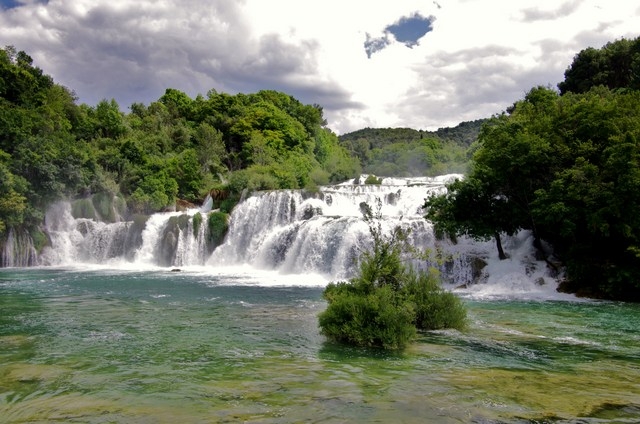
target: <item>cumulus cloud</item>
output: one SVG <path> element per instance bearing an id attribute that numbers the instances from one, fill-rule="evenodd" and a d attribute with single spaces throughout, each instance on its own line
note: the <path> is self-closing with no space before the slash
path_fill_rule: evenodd
<path id="1" fill-rule="evenodd" d="M 312 74 L 316 65 L 315 51 L 319 46 L 313 40 L 291 43 L 278 34 L 256 34 L 243 16 L 242 3 L 217 0 L 204 3 L 198 1 L 136 2 L 65 1 L 19 7 L 3 13 L 0 19 L 5 34 L 13 29 L 12 43 L 28 52 L 45 71 L 53 75 L 57 81 L 75 90 L 84 102 L 94 104 L 103 98 L 116 98 L 124 108 L 134 102 L 156 100 L 169 87 L 180 89 L 191 95 L 205 93 L 211 88 L 232 93 L 271 89 L 302 92 L 305 101 L 314 102 L 316 98 L 330 101 L 332 107 L 354 106 L 347 92 L 336 84 L 324 87 L 313 80 L 306 80 L 300 76 Z"/>
<path id="2" fill-rule="evenodd" d="M 575 1 L 565 2 L 551 9 L 546 9 L 536 6 L 529 8 L 525 8 L 522 12 L 523 17 L 521 18 L 526 22 L 532 22 L 540 20 L 552 20 L 573 14 L 583 2 L 583 0 L 573 0 Z"/>
<path id="3" fill-rule="evenodd" d="M 599 47 L 620 37 L 635 38 L 640 24 L 640 10 L 629 2 L 604 2 L 600 0 L 572 0 L 559 3 L 553 0 L 528 0 L 519 2 L 450 0 L 434 2 L 408 0 L 372 4 L 366 0 L 303 2 L 296 0 L 243 0 L 239 1 L 153 0 L 3 0 L 0 4 L 0 40 L 28 53 L 44 71 L 77 93 L 80 101 L 94 105 L 100 100 L 115 98 L 124 109 L 134 102 L 149 103 L 158 99 L 166 88 L 176 88 L 193 97 L 213 89 L 233 94 L 268 89 L 282 90 L 306 103 L 322 105 L 330 127 L 341 134 L 364 127 L 396 126 L 433 129 L 500 113 L 535 85 L 557 85 L 575 54 L 588 46 Z"/>

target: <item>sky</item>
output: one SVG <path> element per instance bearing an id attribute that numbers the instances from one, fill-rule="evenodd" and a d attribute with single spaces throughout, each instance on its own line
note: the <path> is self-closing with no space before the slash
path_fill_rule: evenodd
<path id="1" fill-rule="evenodd" d="M 588 47 L 599 48 L 611 40 L 640 37 L 640 3 L 624 0 L 303 0 L 0 0 L 0 46 L 10 45 L 31 55 L 36 66 L 76 93 L 79 102 L 95 106 L 101 99 L 115 99 L 125 113 L 133 102 L 148 104 L 159 99 L 167 88 L 179 89 L 192 97 L 214 90 L 231 94 L 252 93 L 264 89 L 280 90 L 307 104 L 322 105 L 329 127 L 339 135 L 366 127 L 403 127 L 432 130 L 501 113 L 536 85 L 556 87 L 576 53 Z"/>

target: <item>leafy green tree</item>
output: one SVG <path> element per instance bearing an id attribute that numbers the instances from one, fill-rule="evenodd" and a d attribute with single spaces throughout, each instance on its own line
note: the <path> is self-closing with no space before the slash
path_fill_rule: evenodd
<path id="1" fill-rule="evenodd" d="M 608 43 L 600 49 L 590 47 L 581 51 L 575 56 L 571 65 L 565 72 L 565 79 L 558 86 L 562 95 L 568 92 L 579 93 L 586 93 L 593 87 L 602 85 L 610 89 L 640 89 L 640 37 L 631 40 L 623 39 Z"/>
<path id="2" fill-rule="evenodd" d="M 223 164 L 225 162 L 227 154 L 223 138 L 223 133 L 206 122 L 202 122 L 197 128 L 194 135 L 195 145 L 198 161 L 200 164 L 203 172 L 219 173 L 224 172 L 225 168 Z"/>
<path id="3" fill-rule="evenodd" d="M 175 89 L 169 88 L 165 90 L 165 94 L 158 101 L 166 106 L 171 116 L 175 118 L 184 118 L 191 121 L 194 114 L 194 101 L 185 93 Z"/>
<path id="4" fill-rule="evenodd" d="M 478 240 L 487 240 L 494 237 L 500 260 L 508 258 L 503 249 L 501 238 L 502 232 L 512 236 L 519 228 L 518 222 L 512 217 L 513 211 L 512 206 L 504 195 L 498 194 L 494 187 L 475 177 L 471 176 L 462 180 L 457 180 L 447 186 L 447 193 L 438 196 L 434 195 L 426 199 L 425 206 L 427 211 L 426 218 L 433 222 L 436 236 L 441 238 L 447 236 L 455 242 L 459 236 L 466 235 Z"/>
<path id="5" fill-rule="evenodd" d="M 106 138 L 110 138 L 114 139 L 119 137 L 125 133 L 126 129 L 124 122 L 123 115 L 120 110 L 118 103 L 113 98 L 109 101 L 102 99 L 95 108 L 95 114 L 94 114 L 97 125 L 97 130 L 99 135 Z"/>
<path id="6" fill-rule="evenodd" d="M 153 173 L 148 173 L 140 179 L 135 190 L 131 193 L 130 197 L 132 209 L 136 212 L 146 213 L 150 213 L 158 211 L 175 203 L 175 200 L 178 193 L 178 185 L 175 179 L 165 170 L 161 169 Z"/>
<path id="7" fill-rule="evenodd" d="M 194 149 L 185 149 L 181 153 L 171 160 L 169 167 L 171 174 L 177 183 L 178 187 L 177 197 L 194 202 L 202 198 L 206 189 L 203 184 L 205 179 L 198 161 L 197 154 Z"/>

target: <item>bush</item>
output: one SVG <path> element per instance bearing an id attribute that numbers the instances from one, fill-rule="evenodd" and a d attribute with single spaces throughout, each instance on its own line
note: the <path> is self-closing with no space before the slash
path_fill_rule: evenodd
<path id="1" fill-rule="evenodd" d="M 405 289 L 409 300 L 415 307 L 415 324 L 418 329 L 427 330 L 435 330 L 448 328 L 461 329 L 465 328 L 467 323 L 466 309 L 459 298 L 454 294 L 443 289 L 440 285 L 437 278 L 437 271 L 430 273 L 421 272 L 417 273 L 411 272 L 407 273 L 408 279 L 405 285 Z"/>
<path id="2" fill-rule="evenodd" d="M 375 175 L 371 174 L 365 179 L 364 184 L 371 184 L 378 185 L 382 184 L 382 178 L 377 178 Z"/>
<path id="3" fill-rule="evenodd" d="M 241 196 L 233 194 L 235 195 L 231 195 L 225 199 L 220 202 L 219 211 L 225 213 L 230 214 L 233 209 L 239 201 Z"/>
<path id="4" fill-rule="evenodd" d="M 435 273 L 427 273 L 406 267 L 402 262 L 402 255 L 411 250 L 406 243 L 408 231 L 397 226 L 390 235 L 383 235 L 379 221 L 375 221 L 370 212 L 364 212 L 373 240 L 372 250 L 362 253 L 359 274 L 348 282 L 330 283 L 323 292 L 323 297 L 328 303 L 328 308 L 319 315 L 319 326 L 323 335 L 334 341 L 365 347 L 380 347 L 385 349 L 400 350 L 413 340 L 418 330 L 433 330 L 447 328 L 462 330 L 467 324 L 466 311 L 460 299 L 440 286 Z"/>
<path id="5" fill-rule="evenodd" d="M 386 349 L 402 349 L 415 335 L 416 329 L 412 322 L 415 314 L 409 303 L 397 304 L 397 294 L 388 286 L 379 288 L 368 293 L 363 293 L 357 290 L 352 290 L 351 284 L 346 282 L 336 284 L 330 284 L 325 292 L 325 298 L 330 299 L 330 305 L 325 312 L 321 313 L 319 319 L 319 324 L 325 336 L 336 341 L 359 346 L 376 347 L 382 347 Z"/>

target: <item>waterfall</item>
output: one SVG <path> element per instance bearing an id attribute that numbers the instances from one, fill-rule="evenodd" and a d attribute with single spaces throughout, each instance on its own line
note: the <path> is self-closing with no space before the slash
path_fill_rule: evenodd
<path id="1" fill-rule="evenodd" d="M 0 244 L 0 267 L 20 267 L 31 266 L 35 264 L 37 260 L 37 254 L 33 245 L 33 241 L 28 233 L 24 231 L 18 231 L 13 228 L 10 228 L 7 233 L 6 240 Z"/>
<path id="2" fill-rule="evenodd" d="M 508 261 L 498 261 L 493 243 L 475 241 L 462 237 L 454 244 L 446 240 L 435 240 L 431 223 L 424 219 L 422 205 L 429 194 L 444 192 L 446 181 L 459 176 L 450 175 L 434 178 L 393 179 L 385 178 L 380 185 L 365 185 L 353 180 L 341 184 L 321 187 L 315 194 L 300 190 L 279 190 L 254 193 L 248 196 L 235 207 L 228 220 L 228 231 L 223 241 L 209 231 L 218 231 L 219 213 L 211 210 L 212 202 L 209 197 L 201 207 L 181 212 L 168 212 L 122 220 L 123 212 L 106 222 L 90 207 L 93 203 L 108 211 L 108 202 L 60 202 L 52 205 L 45 214 L 44 229 L 50 242 L 37 256 L 29 235 L 10 231 L 1 251 L 2 266 L 61 265 L 95 264 L 118 267 L 186 267 L 195 266 L 216 272 L 219 267 L 240 267 L 249 269 L 275 271 L 282 274 L 317 275 L 326 280 L 346 279 L 354 275 L 359 256 L 370 247 L 371 239 L 368 225 L 362 218 L 364 203 L 383 216 L 378 223 L 383 232 L 390 233 L 396 225 L 409 230 L 409 242 L 420 252 L 431 252 L 420 259 L 413 259 L 412 266 L 419 268 L 438 268 L 445 282 L 457 287 L 476 282 L 486 282 L 509 291 L 515 283 L 529 287 L 538 287 L 553 279 L 547 275 L 544 264 L 536 261 L 527 232 L 504 240 L 512 255 Z"/>
<path id="3" fill-rule="evenodd" d="M 86 218 L 73 218 L 72 209 L 70 202 L 58 202 L 50 207 L 45 215 L 44 226 L 52 244 L 44 248 L 39 258 L 39 263 L 43 265 L 68 265 L 78 263 L 96 263 L 117 262 L 131 258 L 134 251 L 139 243 L 139 237 L 137 233 L 139 226 L 133 221 L 124 221 L 108 223 Z"/>
<path id="4" fill-rule="evenodd" d="M 282 190 L 254 193 L 237 205 L 230 217 L 227 237 L 216 250 L 210 243 L 208 218 L 211 213 L 212 202 L 209 196 L 200 208 L 179 212 L 157 213 L 147 217 L 138 216 L 128 221 L 116 219 L 103 222 L 90 201 L 60 202 L 52 205 L 46 213 L 44 226 L 51 242 L 39 256 L 38 263 L 42 265 L 72 265 L 80 263 L 116 265 L 127 263 L 143 267 L 152 266 L 172 267 L 201 266 L 211 267 L 249 264 L 255 268 L 278 271 L 284 273 L 316 273 L 332 278 L 347 278 L 353 274 L 357 259 L 369 241 L 369 230 L 362 217 L 363 202 L 374 208 L 379 202 L 385 230 L 401 225 L 411 229 L 412 244 L 422 249 L 435 245 L 430 225 L 422 216 L 421 206 L 429 193 L 443 190 L 446 177 L 413 179 L 385 179 L 382 185 L 370 185 L 358 184 L 352 180 L 342 184 L 323 187 L 315 194 L 299 190 Z"/>
<path id="5" fill-rule="evenodd" d="M 339 185 L 321 187 L 318 193 L 310 194 L 301 191 L 285 190 L 266 192 L 253 195 L 237 206 L 233 211 L 228 235 L 223 245 L 216 249 L 207 262 L 208 266 L 249 264 L 262 269 L 273 269 L 285 273 L 318 273 L 333 278 L 348 278 L 354 274 L 357 259 L 369 242 L 369 228 L 362 218 L 362 206 L 364 202 L 375 210 L 378 204 L 383 218 L 380 224 L 384 232 L 390 232 L 397 224 L 410 230 L 410 244 L 421 250 L 440 248 L 451 245 L 445 241 L 435 241 L 430 223 L 423 218 L 422 205 L 430 193 L 438 193 L 444 190 L 444 182 L 453 176 L 439 178 L 403 179 L 385 179 L 381 185 L 355 184 L 353 180 Z M 430 262 L 416 261 L 416 266 L 437 266 L 444 270 L 460 274 L 462 269 L 470 276 L 464 266 L 444 268 L 435 259 Z M 457 254 L 453 262 L 460 264 L 469 259 Z"/>

